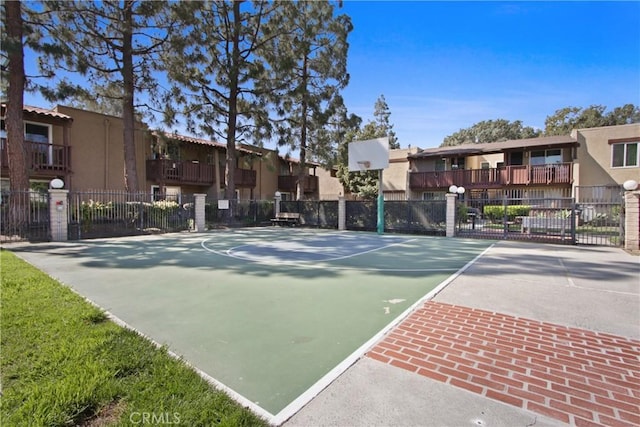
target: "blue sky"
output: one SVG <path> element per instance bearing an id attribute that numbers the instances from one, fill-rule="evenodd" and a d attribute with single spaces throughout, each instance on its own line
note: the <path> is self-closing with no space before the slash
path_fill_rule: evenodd
<path id="1" fill-rule="evenodd" d="M 347 108 L 367 121 L 372 120 L 375 101 L 380 95 L 384 95 L 391 111 L 391 120 L 401 147 L 414 146 L 426 148 L 439 146 L 445 137 L 483 120 L 521 120 L 524 125 L 543 129 L 546 117 L 561 108 L 570 106 L 585 107 L 595 104 L 613 108 L 629 103 L 640 105 L 640 2 L 491 2 L 371 1 L 345 0 L 340 12 L 351 16 L 354 28 L 349 38 L 350 46 L 348 64 L 350 82 L 344 93 Z M 33 94 L 25 94 L 25 103 L 45 107 L 49 104 Z"/>
<path id="2" fill-rule="evenodd" d="M 476 2 L 368 1 L 346 0 L 342 12 L 352 17 L 354 29 L 350 36 L 349 63 L 350 83 L 344 94 L 348 109 L 367 121 L 372 119 L 375 100 L 383 93 L 390 108 L 392 124 L 402 147 L 410 145 L 425 148 L 439 146 L 444 137 L 483 120 L 521 120 L 524 125 L 543 129 L 545 118 L 561 108 L 570 106 L 585 107 L 595 104 L 613 108 L 629 103 L 640 105 L 640 2 Z"/>

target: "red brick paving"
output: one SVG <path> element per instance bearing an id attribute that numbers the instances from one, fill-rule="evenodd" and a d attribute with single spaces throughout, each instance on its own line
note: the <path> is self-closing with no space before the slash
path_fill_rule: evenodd
<path id="1" fill-rule="evenodd" d="M 573 328 L 481 310 L 430 301 L 406 319 L 366 355 L 371 358 L 505 403 L 532 411 L 577 426 L 640 426 L 640 342 L 614 335 Z"/>

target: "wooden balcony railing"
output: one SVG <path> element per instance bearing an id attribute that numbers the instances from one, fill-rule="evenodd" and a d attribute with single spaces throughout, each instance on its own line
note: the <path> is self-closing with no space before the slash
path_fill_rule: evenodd
<path id="1" fill-rule="evenodd" d="M 257 174 L 255 170 L 244 169 L 236 168 L 234 175 L 235 187 L 251 188 L 255 187 L 257 182 Z"/>
<path id="2" fill-rule="evenodd" d="M 255 170 L 244 169 L 236 168 L 234 172 L 234 184 L 236 188 L 252 188 L 256 186 L 257 182 L 257 174 Z M 223 166 L 219 171 L 219 177 L 222 187 L 226 186 L 225 168 Z"/>
<path id="3" fill-rule="evenodd" d="M 32 176 L 48 176 L 55 177 L 71 171 L 71 147 L 59 145 L 37 142 L 25 141 L 28 167 Z M 8 170 L 9 163 L 8 158 L 8 152 L 5 138 L 0 141 L 0 168 Z"/>
<path id="4" fill-rule="evenodd" d="M 148 180 L 170 184 L 212 185 L 215 181 L 215 166 L 198 162 L 184 161 L 176 161 L 164 159 L 151 159 L 146 161 L 146 172 Z"/>
<path id="5" fill-rule="evenodd" d="M 279 175 L 278 178 L 278 190 L 285 192 L 296 192 L 296 185 L 298 178 L 297 176 L 285 175 Z M 318 183 L 319 181 L 317 176 L 307 175 L 309 176 L 305 176 L 303 184 L 303 193 L 312 193 L 318 191 Z"/>
<path id="6" fill-rule="evenodd" d="M 497 188 L 515 185 L 556 185 L 569 184 L 573 183 L 572 170 L 572 163 L 561 163 L 561 164 L 510 166 L 502 168 L 441 171 L 435 172 L 409 172 L 409 185 L 412 190 L 445 189 L 452 185 L 463 186 L 468 189 L 487 188 Z"/>

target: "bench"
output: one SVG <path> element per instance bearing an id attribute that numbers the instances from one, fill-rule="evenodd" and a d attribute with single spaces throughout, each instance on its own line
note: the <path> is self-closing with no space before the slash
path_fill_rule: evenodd
<path id="1" fill-rule="evenodd" d="M 559 230 L 564 234 L 567 230 L 571 230 L 571 218 L 536 217 L 527 216 L 523 216 L 521 225 L 523 234 L 524 233 L 530 234 L 531 229 Z"/>
<path id="2" fill-rule="evenodd" d="M 300 213 L 288 212 L 280 212 L 276 214 L 276 217 L 271 219 L 272 225 L 280 225 L 284 224 L 286 225 L 293 226 L 298 224 L 300 219 Z"/>

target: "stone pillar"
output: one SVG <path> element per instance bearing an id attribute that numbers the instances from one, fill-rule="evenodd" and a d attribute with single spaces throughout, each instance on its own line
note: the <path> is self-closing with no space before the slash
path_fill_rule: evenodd
<path id="1" fill-rule="evenodd" d="M 338 200 L 338 230 L 346 230 L 346 202 L 344 196 L 340 196 Z"/>
<path id="2" fill-rule="evenodd" d="M 206 194 L 194 194 L 195 202 L 194 210 L 195 216 L 195 231 L 199 232 L 203 232 L 206 230 L 205 209 L 206 198 Z"/>
<path id="3" fill-rule="evenodd" d="M 455 237 L 455 226 L 456 206 L 457 194 L 447 193 L 446 196 L 446 237 Z"/>
<path id="4" fill-rule="evenodd" d="M 64 241 L 68 241 L 68 190 L 54 189 L 49 189 L 49 196 L 50 225 L 51 235 L 51 240 L 55 242 Z"/>
<path id="5" fill-rule="evenodd" d="M 282 198 L 280 193 L 278 192 L 276 192 L 274 199 L 274 218 L 278 218 L 277 217 L 280 212 L 280 206 L 281 200 Z"/>
<path id="6" fill-rule="evenodd" d="M 640 191 L 628 191 L 624 194 L 625 212 L 624 224 L 625 230 L 625 236 L 624 249 L 635 251 L 640 250 Z"/>

